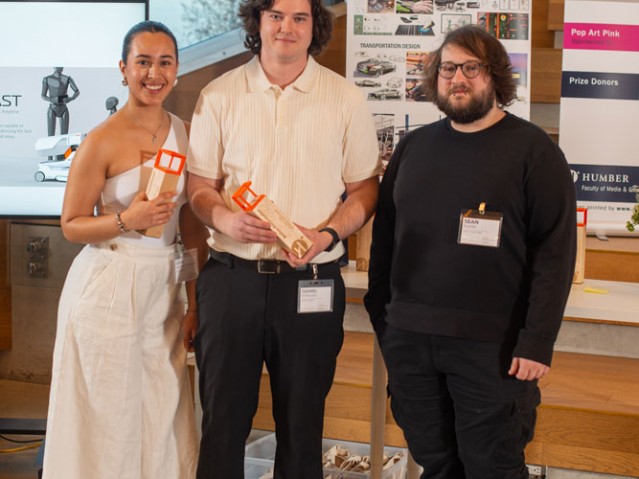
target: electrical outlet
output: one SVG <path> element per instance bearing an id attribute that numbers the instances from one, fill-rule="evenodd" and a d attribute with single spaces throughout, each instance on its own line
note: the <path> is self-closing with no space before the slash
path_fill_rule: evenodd
<path id="1" fill-rule="evenodd" d="M 529 479 L 545 479 L 546 477 L 546 468 L 545 466 L 537 465 L 532 465 L 528 464 L 527 466 L 529 474 Z"/>
<path id="2" fill-rule="evenodd" d="M 27 251 L 28 255 L 27 262 L 27 272 L 30 277 L 41 278 L 48 278 L 49 248 L 49 236 L 29 236 L 27 244 Z"/>

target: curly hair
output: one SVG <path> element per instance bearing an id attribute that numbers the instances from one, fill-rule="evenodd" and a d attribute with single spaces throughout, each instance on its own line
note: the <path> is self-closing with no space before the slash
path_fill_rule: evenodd
<path id="1" fill-rule="evenodd" d="M 258 55 L 261 50 L 260 23 L 261 13 L 270 9 L 273 5 L 275 0 L 244 0 L 240 6 L 238 15 L 242 20 L 246 35 L 244 45 L 253 53 Z M 330 11 L 325 8 L 321 0 L 308 0 L 311 5 L 313 32 L 312 40 L 308 50 L 309 55 L 316 55 L 321 52 L 331 39 L 333 26 L 333 16 Z"/>
<path id="2" fill-rule="evenodd" d="M 491 77 L 497 103 L 501 107 L 510 105 L 516 98 L 516 84 L 512 74 L 512 66 L 507 53 L 502 43 L 484 29 L 475 25 L 466 25 L 447 34 L 441 46 L 429 55 L 429 59 L 424 76 L 424 89 L 429 100 L 437 97 L 437 86 L 439 75 L 438 68 L 441 62 L 442 50 L 448 45 L 454 45 L 477 57 L 480 61 L 488 66 L 487 71 Z"/>

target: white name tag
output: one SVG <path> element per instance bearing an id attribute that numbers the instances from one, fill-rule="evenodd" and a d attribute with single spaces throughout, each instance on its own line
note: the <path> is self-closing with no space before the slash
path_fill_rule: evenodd
<path id="1" fill-rule="evenodd" d="M 474 210 L 464 210 L 460 215 L 460 219 L 458 239 L 458 244 L 492 247 L 499 247 L 503 217 L 503 213 Z"/>
<path id="2" fill-rule="evenodd" d="M 297 313 L 308 313 L 329 312 L 333 311 L 334 280 L 300 280 L 298 286 L 298 304 Z"/>
<path id="3" fill-rule="evenodd" d="M 180 251 L 176 253 L 176 257 L 174 262 L 175 270 L 175 277 L 176 283 L 180 283 L 190 281 L 196 279 L 198 275 L 197 249 L 193 248 L 185 251 Z"/>

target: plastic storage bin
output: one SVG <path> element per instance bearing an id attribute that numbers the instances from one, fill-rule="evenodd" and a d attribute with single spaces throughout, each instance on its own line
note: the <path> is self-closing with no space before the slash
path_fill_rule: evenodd
<path id="1" fill-rule="evenodd" d="M 253 458 L 245 457 L 245 479 L 261 479 L 265 475 L 273 470 L 273 460 L 269 460 Z"/>
<path id="2" fill-rule="evenodd" d="M 245 450 L 245 479 L 259 479 L 265 474 L 272 470 L 275 455 L 276 443 L 275 434 L 269 434 L 248 444 Z M 399 448 L 385 447 L 385 451 L 389 456 L 402 451 L 402 459 L 388 469 L 383 471 L 382 479 L 405 479 L 408 450 Z M 347 449 L 353 454 L 360 455 L 369 455 L 370 446 L 366 444 L 330 439 L 323 439 L 323 453 L 338 444 Z M 365 479 L 370 478 L 370 472 L 355 472 L 324 468 L 324 478 L 339 479 Z"/>

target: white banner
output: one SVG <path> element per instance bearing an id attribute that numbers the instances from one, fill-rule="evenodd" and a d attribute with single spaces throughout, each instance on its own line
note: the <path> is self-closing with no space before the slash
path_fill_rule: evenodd
<path id="1" fill-rule="evenodd" d="M 571 165 L 576 188 L 578 206 L 588 208 L 588 232 L 598 234 L 629 234 L 625 227 L 639 193 L 639 137 L 636 133 L 639 122 L 639 1 L 565 0 L 562 90 L 560 121 L 560 145 Z"/>

